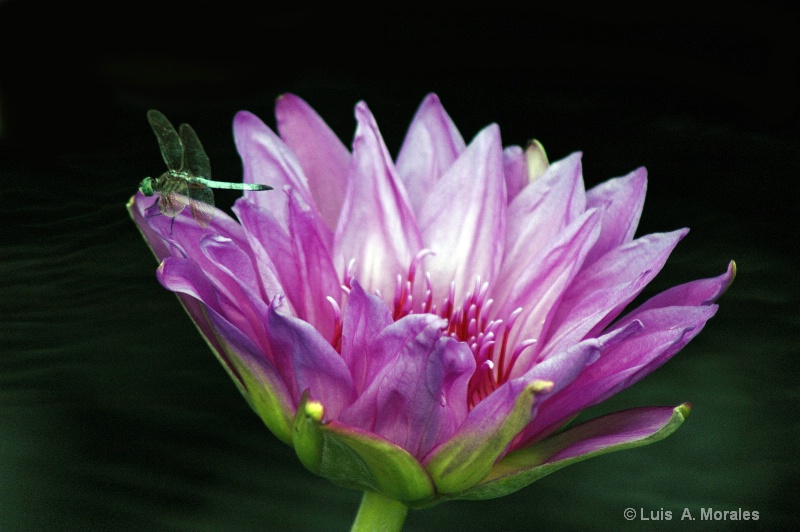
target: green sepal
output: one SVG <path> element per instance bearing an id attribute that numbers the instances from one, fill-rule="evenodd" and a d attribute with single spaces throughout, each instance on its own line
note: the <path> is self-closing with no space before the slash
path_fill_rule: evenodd
<path id="1" fill-rule="evenodd" d="M 536 380 L 526 385 L 514 400 L 508 412 L 492 412 L 491 416 L 486 416 L 488 422 L 461 430 L 436 450 L 427 463 L 426 467 L 441 495 L 457 494 L 473 486 L 485 478 L 496 461 L 512 440 L 531 421 L 531 412 L 536 394 L 549 391 L 553 386 L 553 382 Z"/>
<path id="2" fill-rule="evenodd" d="M 434 498 L 434 485 L 425 470 L 416 458 L 400 447 L 378 436 L 333 422 L 323 423 L 323 412 L 321 403 L 308 400 L 308 393 L 303 394 L 295 417 L 292 443 L 298 456 L 306 468 L 338 485 L 353 489 L 376 492 L 409 505 L 418 505 Z"/>
<path id="3" fill-rule="evenodd" d="M 671 416 L 666 423 L 653 433 L 642 438 L 618 443 L 584 454 L 546 463 L 548 459 L 569 446 L 590 436 L 603 422 L 604 418 L 624 413 L 620 412 L 592 420 L 549 437 L 528 447 L 509 453 L 493 467 L 490 473 L 481 483 L 451 499 L 491 499 L 507 495 L 527 486 L 533 482 L 560 469 L 593 457 L 612 452 L 635 448 L 653 443 L 665 438 L 674 432 L 689 415 L 691 408 L 687 402 L 674 408 Z"/>

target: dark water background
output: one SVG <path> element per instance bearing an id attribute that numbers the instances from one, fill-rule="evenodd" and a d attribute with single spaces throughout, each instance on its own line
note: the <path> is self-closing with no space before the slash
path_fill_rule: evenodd
<path id="1" fill-rule="evenodd" d="M 0 478 L 0 530 L 348 530 L 361 496 L 309 474 L 248 408 L 179 305 L 155 280 L 155 262 L 123 207 L 142 177 L 161 171 L 162 162 L 144 113 L 156 107 L 174 121 L 193 124 L 211 157 L 215 178 L 237 181 L 242 176 L 229 125 L 236 110 L 250 109 L 273 127 L 272 104 L 281 92 L 294 92 L 310 102 L 349 146 L 355 126 L 352 110 L 359 98 L 368 102 L 393 155 L 423 95 L 435 90 L 467 141 L 485 124 L 498 122 L 506 145 L 541 139 L 553 161 L 581 149 L 587 187 L 646 165 L 651 180 L 639 234 L 688 226 L 691 230 L 644 296 L 681 282 L 721 274 L 730 258 L 738 261 L 739 275 L 704 332 L 662 369 L 588 413 L 586 417 L 634 406 L 694 403 L 693 414 L 679 431 L 660 443 L 587 461 L 558 472 L 510 496 L 492 501 L 447 504 L 409 514 L 405 530 L 798 529 L 798 386 L 800 346 L 797 216 L 800 150 L 797 19 L 780 3 L 732 3 L 724 13 L 674 8 L 613 16 L 604 10 L 378 16 L 365 20 L 308 12 L 266 12 L 233 4 L 134 4 L 106 13 L 81 5 L 11 1 L 0 4 Z M 759 511 L 758 522 L 700 522 L 700 509 Z M 673 521 L 624 521 L 623 510 L 630 507 L 646 512 L 672 511 Z M 229 208 L 236 195 L 219 192 L 218 205 Z M 684 507 L 697 518 L 693 523 L 679 520 Z"/>

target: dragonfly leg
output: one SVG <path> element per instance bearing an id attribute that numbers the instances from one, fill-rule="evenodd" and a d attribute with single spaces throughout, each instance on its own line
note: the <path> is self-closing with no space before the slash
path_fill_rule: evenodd
<path id="1" fill-rule="evenodd" d="M 162 214 L 158 208 L 159 197 L 156 197 L 155 201 L 148 207 L 144 209 L 146 219 L 151 217 L 156 216 Z"/>

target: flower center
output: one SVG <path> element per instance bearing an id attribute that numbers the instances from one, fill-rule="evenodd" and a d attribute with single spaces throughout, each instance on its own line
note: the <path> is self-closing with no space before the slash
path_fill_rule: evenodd
<path id="1" fill-rule="evenodd" d="M 448 321 L 444 333 L 470 346 L 476 365 L 476 369 L 468 384 L 467 401 L 470 410 L 509 379 L 515 363 L 522 352 L 536 343 L 535 339 L 524 340 L 515 346 L 509 346 L 510 332 L 523 309 L 518 307 L 506 319 L 489 317 L 494 300 L 488 297 L 489 282 L 481 282 L 480 276 L 476 276 L 474 289 L 466 295 L 460 305 L 456 300 L 455 283 L 451 283 L 448 295 L 439 307 L 433 304 L 433 288 L 429 273 L 425 275 L 425 291 L 418 306 L 414 300 L 413 292 L 418 267 L 426 255 L 433 254 L 431 250 L 423 249 L 412 260 L 405 279 L 398 275 L 393 302 L 393 317 L 395 321 L 415 312 L 432 313 Z M 335 301 L 328 297 L 335 310 L 335 329 L 332 344 L 337 350 L 341 350 L 341 313 Z M 355 264 L 351 260 L 342 287 L 349 293 Z"/>

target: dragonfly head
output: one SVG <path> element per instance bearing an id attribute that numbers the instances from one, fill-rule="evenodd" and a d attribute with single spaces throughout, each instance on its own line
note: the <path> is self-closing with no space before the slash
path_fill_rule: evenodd
<path id="1" fill-rule="evenodd" d="M 146 177 L 141 181 L 139 189 L 145 196 L 151 196 L 154 194 L 154 190 L 152 181 L 151 177 Z"/>

